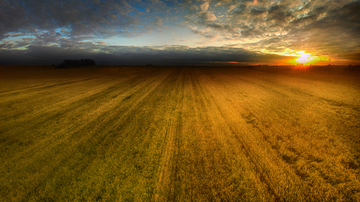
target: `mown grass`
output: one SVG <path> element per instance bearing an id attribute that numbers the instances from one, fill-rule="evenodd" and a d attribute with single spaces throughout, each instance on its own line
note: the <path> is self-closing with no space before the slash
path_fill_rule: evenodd
<path id="1" fill-rule="evenodd" d="M 63 70 L 40 68 L 25 68 L 11 69 L 7 67 L 1 69 L 2 74 L 0 92 L 0 183 L 0 201 L 227 201 L 360 201 L 360 119 L 359 115 L 360 91 L 358 71 L 332 70 L 319 70 L 295 71 L 287 69 L 231 68 L 121 68 L 117 67 Z"/>

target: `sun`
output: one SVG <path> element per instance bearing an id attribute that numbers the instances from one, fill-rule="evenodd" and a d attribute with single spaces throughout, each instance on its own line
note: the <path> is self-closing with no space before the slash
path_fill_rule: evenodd
<path id="1" fill-rule="evenodd" d="M 307 53 L 306 53 L 303 51 L 298 52 L 301 53 L 300 57 L 297 59 L 295 60 L 300 63 L 305 64 L 310 63 L 308 62 L 312 61 L 313 57 L 309 55 L 311 54 Z"/>
<path id="2" fill-rule="evenodd" d="M 305 51 L 298 51 L 286 48 L 284 51 L 285 52 L 276 52 L 275 54 L 281 55 L 284 56 L 289 56 L 292 58 L 291 59 L 286 61 L 286 64 L 293 65 L 302 65 L 306 67 L 309 67 L 315 64 L 319 64 L 324 62 L 328 62 L 332 61 L 332 57 L 331 59 L 329 55 L 318 55 L 318 54 L 315 49 L 311 52 L 310 53 Z M 265 49 L 261 49 L 261 52 L 269 54 L 270 53 L 274 54 L 275 53 L 269 52 L 268 53 Z"/>

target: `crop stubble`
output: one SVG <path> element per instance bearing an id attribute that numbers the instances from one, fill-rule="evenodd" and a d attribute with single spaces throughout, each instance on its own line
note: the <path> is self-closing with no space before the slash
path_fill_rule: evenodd
<path id="1" fill-rule="evenodd" d="M 143 68 L 137 67 L 61 70 L 40 68 L 31 70 L 3 68 L 2 72 L 7 73 L 2 82 L 8 84 L 0 89 L 0 161 L 0 199 L 8 201 L 74 201 L 127 200 L 194 201 L 299 201 L 360 200 L 359 166 L 360 126 L 359 116 L 360 91 L 358 71 L 334 70 L 302 70 L 251 68 Z"/>

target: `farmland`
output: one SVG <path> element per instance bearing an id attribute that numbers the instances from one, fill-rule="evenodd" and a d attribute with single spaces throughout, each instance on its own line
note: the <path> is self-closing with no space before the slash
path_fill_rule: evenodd
<path id="1" fill-rule="evenodd" d="M 304 70 L 287 68 L 247 67 L 110 67 L 62 69 L 47 67 L 0 67 L 0 201 L 221 201 L 360 201 L 360 70 L 341 68 L 336 69 L 316 68 Z"/>

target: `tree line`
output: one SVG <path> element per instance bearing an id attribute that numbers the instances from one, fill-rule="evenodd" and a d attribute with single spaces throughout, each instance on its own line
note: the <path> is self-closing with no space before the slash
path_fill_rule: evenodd
<path id="1" fill-rule="evenodd" d="M 96 64 L 94 60 L 90 59 L 73 60 L 67 60 L 65 59 L 62 63 L 56 66 L 56 68 L 69 68 L 73 67 L 88 66 L 95 66 L 95 64 Z"/>

